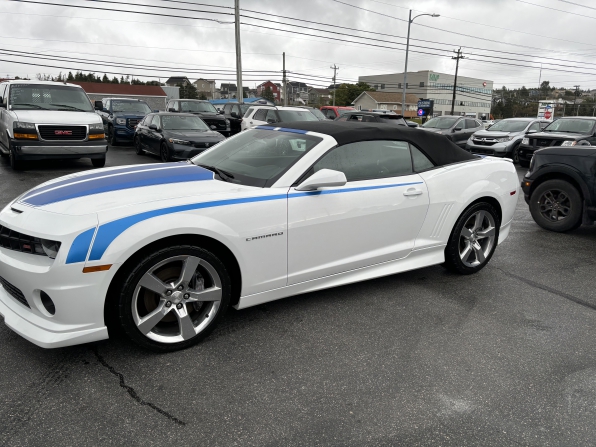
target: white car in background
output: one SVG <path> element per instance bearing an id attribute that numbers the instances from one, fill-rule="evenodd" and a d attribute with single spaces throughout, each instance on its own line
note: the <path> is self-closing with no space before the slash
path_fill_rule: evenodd
<path id="1" fill-rule="evenodd" d="M 212 147 L 187 162 L 114 167 L 57 178 L 24 193 L 6 206 L 0 214 L 0 313 L 12 330 L 41 347 L 52 348 L 106 339 L 119 326 L 137 344 L 158 351 L 171 351 L 193 345 L 213 331 L 229 306 L 241 309 L 290 296 L 438 264 L 465 275 L 478 272 L 489 262 L 498 244 L 508 236 L 518 197 L 518 177 L 512 162 L 490 157 L 481 158 L 459 148 L 441 135 L 401 126 L 370 123 L 314 122 L 284 123 L 286 127 L 261 126 L 239 134 Z"/>
<path id="2" fill-rule="evenodd" d="M 310 110 L 299 107 L 286 107 L 264 106 L 254 106 L 249 109 L 244 116 L 241 125 L 241 129 L 242 131 L 262 125 L 270 125 L 279 122 L 318 121 L 319 120 Z"/>

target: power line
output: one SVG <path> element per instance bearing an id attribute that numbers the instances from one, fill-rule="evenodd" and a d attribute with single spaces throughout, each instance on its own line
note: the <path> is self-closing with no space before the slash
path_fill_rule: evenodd
<path id="1" fill-rule="evenodd" d="M 591 16 L 587 16 L 583 14 L 575 13 L 568 11 L 550 7 L 542 5 L 536 4 L 521 0 L 517 0 L 518 2 L 523 3 L 537 7 L 538 7 L 564 13 L 571 14 L 577 16 L 583 17 L 585 18 L 596 19 L 596 17 Z"/>

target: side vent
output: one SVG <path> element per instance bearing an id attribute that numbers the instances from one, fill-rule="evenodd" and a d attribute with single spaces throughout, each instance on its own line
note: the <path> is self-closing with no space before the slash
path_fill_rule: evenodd
<path id="1" fill-rule="evenodd" d="M 439 238 L 441 234 L 444 224 L 453 206 L 453 202 L 445 205 L 441 211 L 430 236 L 430 238 Z"/>
<path id="2" fill-rule="evenodd" d="M 10 209 L 15 213 L 20 214 L 23 212 L 21 211 L 11 207 Z"/>

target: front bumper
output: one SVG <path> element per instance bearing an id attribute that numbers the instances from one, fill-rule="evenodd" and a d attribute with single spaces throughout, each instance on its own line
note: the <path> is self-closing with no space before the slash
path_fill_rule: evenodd
<path id="1" fill-rule="evenodd" d="M 198 148 L 193 146 L 177 144 L 169 143 L 170 147 L 170 152 L 173 159 L 180 160 L 187 160 L 195 156 L 212 147 L 221 141 L 208 141 L 209 147 L 202 147 Z"/>
<path id="2" fill-rule="evenodd" d="M 117 141 L 123 141 L 132 142 L 134 138 L 135 134 L 135 129 L 131 129 L 125 126 L 114 126 L 113 130 L 114 134 L 115 137 Z"/>
<path id="3" fill-rule="evenodd" d="M 482 145 L 476 144 L 468 140 L 466 143 L 466 150 L 472 153 L 476 154 L 480 154 L 493 156 L 498 157 L 503 157 L 512 156 L 514 148 L 519 140 L 517 141 L 513 140 L 508 142 L 497 143 L 491 146 L 486 145 Z"/>
<path id="4" fill-rule="evenodd" d="M 520 160 L 524 160 L 530 162 L 534 154 L 534 152 L 541 148 L 535 148 L 532 146 L 520 145 L 519 149 L 518 154 Z"/>
<path id="5" fill-rule="evenodd" d="M 36 160 L 48 158 L 79 158 L 83 157 L 100 158 L 104 156 L 108 149 L 107 144 L 105 139 L 94 141 L 58 142 L 17 140 L 11 139 L 11 146 L 14 150 L 17 159 L 24 160 Z"/>

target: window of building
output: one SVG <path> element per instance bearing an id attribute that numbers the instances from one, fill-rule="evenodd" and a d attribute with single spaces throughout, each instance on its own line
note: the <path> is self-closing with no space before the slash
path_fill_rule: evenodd
<path id="1" fill-rule="evenodd" d="M 385 89 L 385 84 L 381 84 L 380 88 L 383 89 Z"/>
<path id="2" fill-rule="evenodd" d="M 419 87 L 425 87 L 425 82 L 424 81 L 419 83 Z"/>

